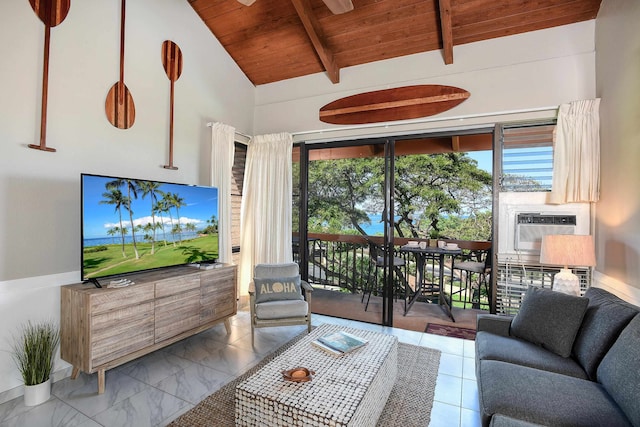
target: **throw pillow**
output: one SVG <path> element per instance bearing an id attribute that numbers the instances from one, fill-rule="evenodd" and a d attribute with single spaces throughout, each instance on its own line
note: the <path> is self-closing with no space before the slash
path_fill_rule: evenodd
<path id="1" fill-rule="evenodd" d="M 570 357 L 573 344 L 585 314 L 589 300 L 587 298 L 570 295 L 531 286 L 526 293 L 518 313 L 514 318 L 511 325 L 511 334 L 543 347 L 554 353 L 564 357 Z"/>
<path id="2" fill-rule="evenodd" d="M 303 299 L 301 289 L 299 274 L 298 276 L 282 278 L 254 278 L 256 297 L 256 303 L 280 300 L 290 300 Z"/>

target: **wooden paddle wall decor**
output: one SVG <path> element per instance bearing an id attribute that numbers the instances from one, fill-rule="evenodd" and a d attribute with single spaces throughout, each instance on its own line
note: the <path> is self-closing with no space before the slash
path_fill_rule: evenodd
<path id="1" fill-rule="evenodd" d="M 335 124 L 363 124 L 412 119 L 434 115 L 448 110 L 462 103 L 470 96 L 469 92 L 463 89 L 451 86 L 435 85 L 416 85 L 369 92 L 338 99 L 322 107 L 319 112 L 319 119 L 324 122 Z"/>
<path id="2" fill-rule="evenodd" d="M 60 24 L 66 17 L 70 8 L 70 0 L 29 0 L 32 9 L 45 26 L 43 72 L 40 134 L 40 144 L 28 144 L 29 148 L 55 153 L 56 149 L 46 146 L 46 133 L 47 111 L 48 89 L 49 56 L 50 40 L 50 29 Z"/>
<path id="3" fill-rule="evenodd" d="M 182 73 L 183 61 L 181 50 L 173 41 L 165 40 L 162 45 L 161 57 L 163 66 L 170 83 L 170 125 L 169 154 L 169 164 L 162 166 L 166 169 L 178 170 L 178 168 L 173 165 L 173 146 L 174 124 L 174 84 L 178 79 Z"/>
<path id="4" fill-rule="evenodd" d="M 120 36 L 120 68 L 119 81 L 114 84 L 110 89 L 107 95 L 105 103 L 105 112 L 110 123 L 117 128 L 122 129 L 127 129 L 134 125 L 135 118 L 135 105 L 131 94 L 124 82 L 124 63 L 125 41 L 125 20 L 126 0 L 122 0 L 121 5 Z"/>

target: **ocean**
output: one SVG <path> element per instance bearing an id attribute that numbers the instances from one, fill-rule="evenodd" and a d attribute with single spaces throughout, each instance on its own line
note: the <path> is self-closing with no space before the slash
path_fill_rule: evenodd
<path id="1" fill-rule="evenodd" d="M 91 247 L 103 245 L 121 244 L 122 240 L 120 236 L 99 237 L 83 239 L 83 247 Z M 199 232 L 182 232 L 182 240 L 190 240 L 199 237 Z M 133 243 L 133 237 L 129 234 L 125 236 L 125 244 L 129 244 Z M 136 234 L 136 242 L 140 243 L 142 242 L 146 242 L 143 238 L 144 234 Z M 156 234 L 156 242 L 160 242 L 164 241 L 163 235 L 161 232 Z M 170 233 L 166 233 L 166 242 L 173 242 L 174 239 Z M 175 236 L 175 241 L 179 241 L 177 233 Z"/>

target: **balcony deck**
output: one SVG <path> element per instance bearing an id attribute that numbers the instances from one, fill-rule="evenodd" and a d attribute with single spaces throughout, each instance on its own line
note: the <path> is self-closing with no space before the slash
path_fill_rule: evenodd
<path id="1" fill-rule="evenodd" d="M 404 317 L 404 303 L 400 301 L 394 301 L 393 327 L 420 332 L 425 332 L 428 323 L 453 326 L 476 330 L 476 318 L 479 313 L 489 313 L 485 310 L 453 307 L 452 313 L 456 321 L 452 322 L 438 305 L 420 301 L 416 302 L 408 313 Z M 321 289 L 314 289 L 312 303 L 312 313 L 344 318 L 347 312 L 349 319 L 379 324 L 381 319 L 382 303 L 381 297 L 372 296 L 367 311 L 365 311 L 365 304 L 361 302 L 361 295 L 345 293 Z"/>

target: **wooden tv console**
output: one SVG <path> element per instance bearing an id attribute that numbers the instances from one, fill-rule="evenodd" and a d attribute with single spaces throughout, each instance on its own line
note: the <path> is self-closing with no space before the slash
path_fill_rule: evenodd
<path id="1" fill-rule="evenodd" d="M 205 330 L 222 321 L 230 334 L 229 318 L 237 313 L 236 286 L 238 268 L 234 265 L 225 265 L 210 270 L 203 270 L 185 266 L 125 276 L 135 284 L 120 288 L 107 288 L 108 280 L 104 281 L 103 288 L 97 288 L 92 284 L 72 284 L 61 287 L 61 339 L 60 350 L 62 359 L 73 365 L 71 379 L 76 379 L 80 370 L 86 373 L 98 372 L 98 394 L 105 391 L 105 371 Z"/>

